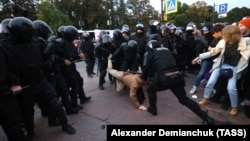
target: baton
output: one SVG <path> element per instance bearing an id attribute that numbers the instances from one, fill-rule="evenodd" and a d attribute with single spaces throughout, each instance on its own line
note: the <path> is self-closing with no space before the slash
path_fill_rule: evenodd
<path id="1" fill-rule="evenodd" d="M 75 63 L 79 62 L 84 61 L 84 59 L 81 59 L 77 60 L 71 61 L 71 63 Z"/>
<path id="2" fill-rule="evenodd" d="M 141 72 L 131 71 L 127 71 L 125 72 L 136 74 L 141 74 Z"/>
<path id="3" fill-rule="evenodd" d="M 25 85 L 27 86 L 23 86 L 22 89 L 22 90 L 25 89 L 29 88 L 31 86 L 29 85 Z M 8 95 L 12 94 L 12 91 L 8 91 L 3 94 Z"/>

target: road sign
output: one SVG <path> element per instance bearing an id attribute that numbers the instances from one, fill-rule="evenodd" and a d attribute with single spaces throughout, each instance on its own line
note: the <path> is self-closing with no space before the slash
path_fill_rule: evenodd
<path id="1" fill-rule="evenodd" d="M 178 6 L 177 7 L 178 3 L 178 0 L 165 0 L 165 2 L 166 14 L 174 13 L 177 12 L 178 8 L 177 10 Z"/>
<path id="2" fill-rule="evenodd" d="M 222 18 L 227 17 L 227 3 L 225 4 L 220 4 L 219 7 L 218 18 Z"/>

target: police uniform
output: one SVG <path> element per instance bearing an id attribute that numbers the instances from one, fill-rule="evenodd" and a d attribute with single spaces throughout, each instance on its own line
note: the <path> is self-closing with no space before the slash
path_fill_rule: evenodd
<path id="1" fill-rule="evenodd" d="M 10 61 L 12 59 L 11 56 L 5 48 L 4 41 L 0 41 L 0 124 L 6 134 L 9 141 L 15 141 L 19 140 L 21 141 L 25 141 L 25 135 L 22 129 L 22 120 L 20 111 L 20 107 L 16 96 L 12 95 L 13 94 L 9 91 L 11 86 L 15 84 L 10 80 L 12 80 L 11 75 L 9 71 Z"/>
<path id="2" fill-rule="evenodd" d="M 183 76 L 179 74 L 179 72 L 177 68 L 175 60 L 170 51 L 166 48 L 164 48 L 160 47 L 160 43 L 156 40 L 152 40 L 148 42 L 148 44 L 149 50 L 145 56 L 144 60 L 145 60 L 142 71 L 141 77 L 142 79 L 146 79 L 150 76 L 152 79 L 151 83 L 149 84 L 147 89 L 148 93 L 150 107 L 148 108 L 148 112 L 156 116 L 157 114 L 157 110 L 156 101 L 157 97 L 156 92 L 159 91 L 170 89 L 173 93 L 178 99 L 180 103 L 186 106 L 195 113 L 201 118 L 209 124 L 213 124 L 214 120 L 210 117 L 208 116 L 206 112 L 201 109 L 197 103 L 186 96 L 186 92 L 184 86 L 185 86 L 185 82 Z"/>
<path id="3" fill-rule="evenodd" d="M 34 27 L 32 21 L 24 17 L 17 17 L 13 18 L 9 24 L 10 36 L 11 36 L 10 41 L 11 45 L 8 48 L 10 52 L 14 57 L 15 64 L 11 69 L 13 74 L 14 74 L 17 85 L 28 87 L 27 89 L 23 89 L 22 93 L 19 95 L 19 99 L 21 106 L 22 113 L 24 125 L 26 129 L 31 140 L 32 140 L 34 133 L 34 103 L 36 102 L 40 103 L 40 106 L 48 108 L 51 112 L 55 113 L 57 117 L 62 125 L 62 130 L 67 132 L 71 134 L 75 134 L 75 129 L 68 124 L 67 118 L 64 110 L 62 106 L 61 101 L 57 98 L 57 94 L 54 88 L 45 78 L 42 73 L 42 67 L 43 61 L 41 51 L 37 45 L 37 42 L 33 40 L 34 32 Z"/>

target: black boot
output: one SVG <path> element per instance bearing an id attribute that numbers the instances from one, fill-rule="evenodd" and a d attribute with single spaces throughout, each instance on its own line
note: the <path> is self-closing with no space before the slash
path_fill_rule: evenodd
<path id="1" fill-rule="evenodd" d="M 99 85 L 99 89 L 101 90 L 105 90 L 104 89 L 103 85 Z"/>
<path id="2" fill-rule="evenodd" d="M 85 97 L 80 99 L 80 104 L 83 104 L 91 99 L 91 97 Z"/>
<path id="3" fill-rule="evenodd" d="M 70 108 L 72 109 L 66 109 L 66 113 L 67 115 L 76 114 L 80 111 L 79 110 L 74 108 Z"/>
<path id="4" fill-rule="evenodd" d="M 83 107 L 82 105 L 77 105 L 79 104 L 76 105 L 72 108 L 78 111 L 79 111 L 84 108 Z"/>
<path id="5" fill-rule="evenodd" d="M 61 124 L 58 119 L 54 119 L 56 120 L 48 120 L 48 125 L 51 126 L 60 126 Z"/>
<path id="6" fill-rule="evenodd" d="M 94 64 L 95 63 L 91 64 L 91 66 L 90 70 L 92 75 L 96 75 L 96 73 L 94 73 Z"/>
<path id="7" fill-rule="evenodd" d="M 207 124 L 208 125 L 214 125 L 215 121 L 213 118 L 209 117 L 205 118 L 204 120 Z"/>
<path id="8" fill-rule="evenodd" d="M 74 134 L 76 131 L 72 126 L 68 124 L 64 124 L 63 126 L 62 124 L 62 130 L 70 134 Z"/>
<path id="9" fill-rule="evenodd" d="M 156 108 L 148 107 L 147 111 L 153 115 L 156 116 L 157 115 L 157 111 Z"/>

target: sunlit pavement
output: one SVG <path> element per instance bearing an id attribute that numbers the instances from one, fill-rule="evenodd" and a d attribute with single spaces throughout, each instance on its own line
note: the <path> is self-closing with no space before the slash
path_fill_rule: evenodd
<path id="1" fill-rule="evenodd" d="M 61 127 L 49 127 L 47 123 L 47 118 L 41 116 L 40 111 L 36 106 L 35 109 L 35 133 L 34 141 L 106 141 L 106 125 L 111 124 L 115 124 L 122 125 L 126 124 L 145 125 L 202 125 L 203 121 L 191 111 L 179 103 L 170 90 L 160 92 L 156 95 L 158 96 L 157 100 L 158 116 L 153 116 L 146 111 L 139 110 L 134 107 L 129 99 L 128 89 L 125 89 L 119 93 L 115 91 L 114 84 L 109 83 L 108 77 L 106 77 L 106 82 L 104 85 L 105 90 L 99 90 L 98 85 L 98 77 L 88 78 L 86 74 L 84 62 L 78 62 L 77 65 L 80 72 L 84 79 L 84 88 L 87 96 L 92 96 L 91 100 L 83 105 L 84 108 L 76 115 L 69 115 L 68 118 L 69 123 L 76 129 L 76 133 L 72 135 L 66 133 L 61 130 Z M 241 108 L 239 115 L 235 116 L 229 116 L 230 109 L 226 110 L 222 110 L 218 104 L 212 103 L 201 108 L 207 110 L 209 115 L 221 123 L 243 125 L 250 124 L 250 119 L 246 118 Z M 192 86 L 195 75 L 193 74 L 187 74 L 186 81 L 186 85 L 187 95 L 193 99 L 189 93 L 189 91 Z M 200 87 L 196 94 L 198 98 L 193 100 L 198 102 L 202 97 L 204 88 Z M 1 128 L 0 131 L 0 141 L 8 141 Z M 148 107 L 148 101 L 146 89 L 144 85 L 144 90 L 146 98 L 144 105 Z"/>

